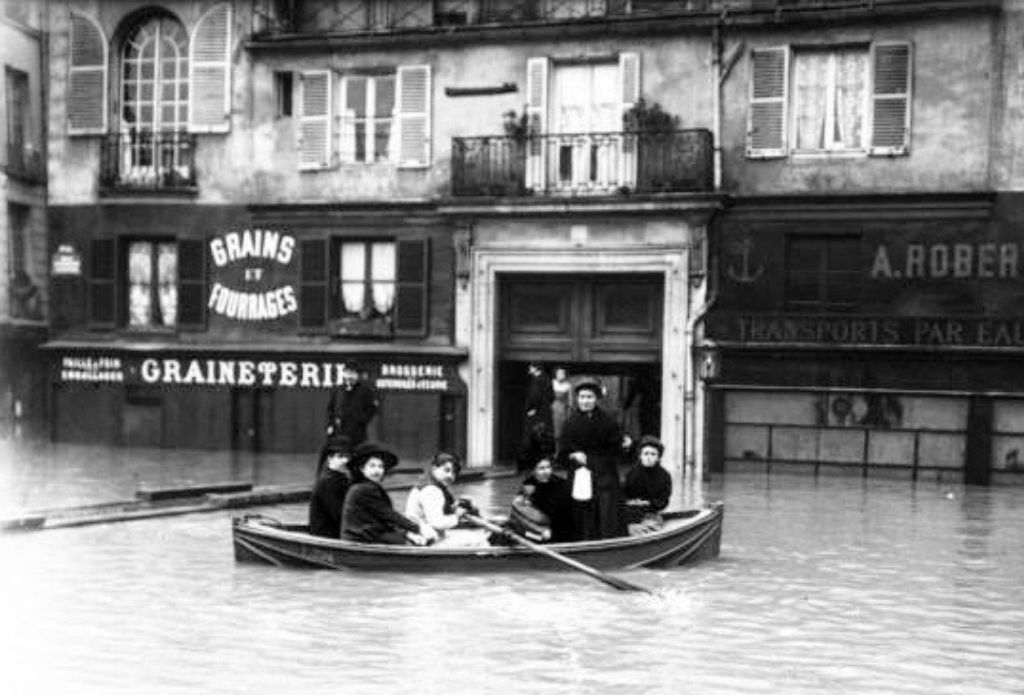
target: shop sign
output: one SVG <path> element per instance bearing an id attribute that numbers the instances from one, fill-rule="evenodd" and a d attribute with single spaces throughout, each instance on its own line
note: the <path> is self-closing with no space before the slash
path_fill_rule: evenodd
<path id="1" fill-rule="evenodd" d="M 275 285 L 272 269 L 276 266 L 286 268 L 292 264 L 296 243 L 294 236 L 270 230 L 247 230 L 240 232 L 231 232 L 211 238 L 209 242 L 210 256 L 216 269 L 208 300 L 208 308 L 213 312 L 238 321 L 265 321 L 278 319 L 297 311 L 298 305 L 294 284 Z"/>
<path id="2" fill-rule="evenodd" d="M 870 278 L 878 280 L 956 280 L 987 279 L 1015 279 L 1020 276 L 1021 248 L 1017 243 L 986 242 L 982 243 L 910 243 L 901 248 L 882 243 L 876 246 L 870 271 Z"/>
<path id="3" fill-rule="evenodd" d="M 90 355 L 61 356 L 60 377 L 61 382 L 114 382 L 134 385 L 275 388 L 317 389 L 339 387 L 343 382 L 344 361 L 245 358 L 177 357 L 113 357 Z M 457 393 L 462 391 L 462 381 L 450 364 L 400 361 L 362 364 L 363 379 L 381 392 Z"/>
<path id="4" fill-rule="evenodd" d="M 124 383 L 124 372 L 121 358 L 113 356 L 106 356 L 92 355 L 90 356 L 62 356 L 60 363 L 60 381 L 67 382 L 116 383 Z"/>
<path id="5" fill-rule="evenodd" d="M 80 254 L 71 244 L 61 244 L 54 253 L 51 259 L 51 275 L 56 277 L 61 276 L 70 276 L 74 277 L 81 276 L 82 272 L 82 259 Z"/>
<path id="6" fill-rule="evenodd" d="M 709 335 L 715 339 L 760 344 L 881 345 L 890 345 L 995 348 L 1024 348 L 1024 319 L 977 318 L 845 316 L 841 317 L 758 315 L 719 315 L 710 319 Z"/>

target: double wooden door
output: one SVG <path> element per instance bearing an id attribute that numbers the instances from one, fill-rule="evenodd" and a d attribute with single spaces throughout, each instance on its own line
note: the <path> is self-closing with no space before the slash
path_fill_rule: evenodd
<path id="1" fill-rule="evenodd" d="M 589 363 L 652 363 L 661 361 L 664 278 L 650 274 L 543 275 L 511 274 L 501 278 L 500 360 Z"/>

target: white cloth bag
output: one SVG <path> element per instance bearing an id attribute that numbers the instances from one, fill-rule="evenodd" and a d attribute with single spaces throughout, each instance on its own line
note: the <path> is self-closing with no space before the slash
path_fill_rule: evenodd
<path id="1" fill-rule="evenodd" d="M 592 478 L 590 470 L 586 466 L 582 466 L 577 469 L 574 477 L 571 495 L 574 500 L 579 501 L 587 501 L 591 500 L 593 495 Z"/>

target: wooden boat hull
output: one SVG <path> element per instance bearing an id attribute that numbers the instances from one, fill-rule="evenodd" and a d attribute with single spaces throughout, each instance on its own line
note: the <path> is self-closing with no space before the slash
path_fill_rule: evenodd
<path id="1" fill-rule="evenodd" d="M 361 543 L 310 536 L 302 526 L 287 526 L 266 517 L 244 516 L 232 520 L 233 543 L 236 561 L 269 563 L 278 566 L 356 570 L 412 572 L 474 572 L 565 569 L 564 565 L 524 548 L 499 546 L 476 548 L 396 546 Z M 670 567 L 715 558 L 719 554 L 724 506 L 719 502 L 702 509 L 667 514 L 664 528 L 651 534 L 585 542 L 551 544 L 546 547 L 598 569 L 626 569 L 640 567 Z"/>

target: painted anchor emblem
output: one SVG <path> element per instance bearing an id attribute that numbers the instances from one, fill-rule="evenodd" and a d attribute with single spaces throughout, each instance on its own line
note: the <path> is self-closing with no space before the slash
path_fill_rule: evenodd
<path id="1" fill-rule="evenodd" d="M 739 256 L 741 270 L 737 271 L 731 262 L 726 271 L 729 277 L 740 283 L 751 283 L 757 280 L 764 272 L 764 268 L 763 264 L 759 264 L 755 270 L 751 273 L 750 252 L 754 244 L 748 237 L 733 245 L 733 251 L 735 255 Z"/>

